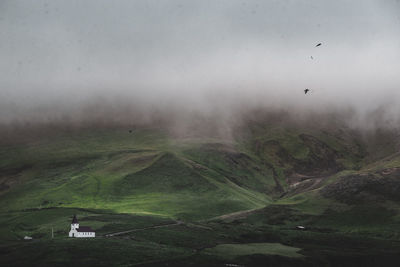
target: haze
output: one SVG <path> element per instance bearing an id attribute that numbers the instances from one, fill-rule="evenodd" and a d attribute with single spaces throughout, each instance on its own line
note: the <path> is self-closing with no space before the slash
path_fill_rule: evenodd
<path id="1" fill-rule="evenodd" d="M 226 113 L 260 107 L 302 111 L 351 110 L 360 115 L 384 109 L 384 113 L 392 119 L 398 120 L 398 108 L 400 77 L 400 1 L 305 1 L 227 1 L 72 1 L 31 1 L 1 0 L 0 8 L 0 123 L 31 121 L 98 119 L 104 116 L 109 119 L 143 117 L 148 110 L 167 111 L 178 113 L 199 112 L 207 114 Z M 311 93 L 304 95 L 304 88 L 311 88 Z M 321 41 L 321 47 L 315 47 Z"/>

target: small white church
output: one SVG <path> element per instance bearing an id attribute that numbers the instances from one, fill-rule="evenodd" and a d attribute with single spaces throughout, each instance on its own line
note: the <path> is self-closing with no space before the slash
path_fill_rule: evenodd
<path id="1" fill-rule="evenodd" d="M 90 228 L 92 227 L 84 226 L 79 226 L 79 223 L 76 217 L 76 215 L 74 215 L 71 225 L 71 229 L 69 233 L 69 237 L 86 238 L 94 238 L 95 236 L 95 231 Z"/>

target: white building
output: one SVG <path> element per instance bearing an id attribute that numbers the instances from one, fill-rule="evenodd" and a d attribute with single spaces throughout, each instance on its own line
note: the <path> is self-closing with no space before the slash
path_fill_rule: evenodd
<path id="1" fill-rule="evenodd" d="M 90 228 L 91 227 L 85 226 L 79 226 L 79 223 L 75 215 L 74 216 L 71 225 L 71 229 L 69 233 L 69 237 L 81 237 L 86 238 L 95 237 L 95 231 Z"/>

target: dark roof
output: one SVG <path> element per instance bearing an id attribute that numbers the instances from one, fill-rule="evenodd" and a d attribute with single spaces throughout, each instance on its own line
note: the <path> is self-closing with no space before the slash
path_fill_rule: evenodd
<path id="1" fill-rule="evenodd" d="M 96 232 L 92 229 L 90 228 L 92 227 L 86 226 L 81 226 L 76 230 L 79 232 Z"/>
<path id="2" fill-rule="evenodd" d="M 78 221 L 76 217 L 76 215 L 74 215 L 73 219 L 71 224 L 75 224 L 76 223 L 77 225 Z"/>

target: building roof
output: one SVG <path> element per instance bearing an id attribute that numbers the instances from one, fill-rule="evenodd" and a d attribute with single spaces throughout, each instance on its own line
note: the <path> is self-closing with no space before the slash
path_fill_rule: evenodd
<path id="1" fill-rule="evenodd" d="M 78 221 L 75 214 L 74 216 L 71 224 L 78 224 Z"/>
<path id="2" fill-rule="evenodd" d="M 92 229 L 90 228 L 92 227 L 87 226 L 81 226 L 75 230 L 79 231 L 77 232 L 96 232 Z"/>

